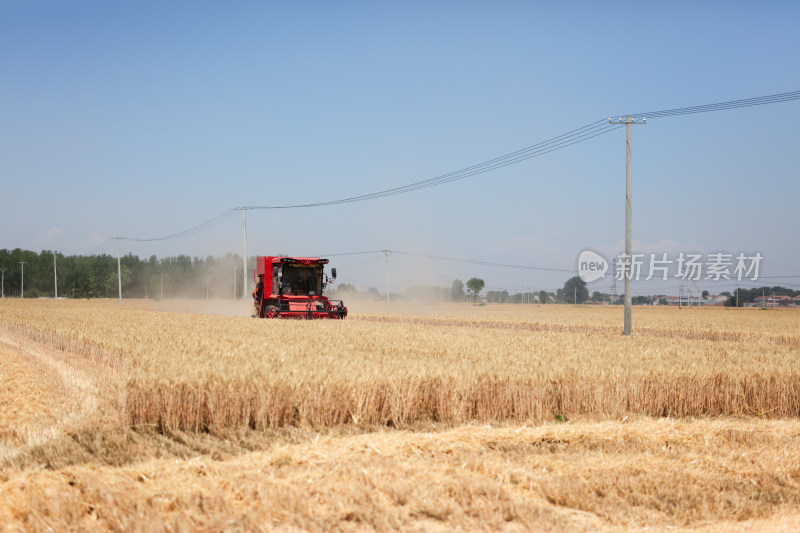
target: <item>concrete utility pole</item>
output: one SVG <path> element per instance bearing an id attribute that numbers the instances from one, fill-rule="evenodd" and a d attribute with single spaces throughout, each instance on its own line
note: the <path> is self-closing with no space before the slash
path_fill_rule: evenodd
<path id="1" fill-rule="evenodd" d="M 247 301 L 247 261 L 248 263 L 247 254 L 247 239 L 246 216 L 246 207 L 242 207 L 243 215 L 244 244 L 243 271 L 243 301 Z"/>
<path id="2" fill-rule="evenodd" d="M 56 262 L 57 252 L 54 251 L 54 299 L 58 300 L 57 299 L 58 297 L 57 286 L 57 266 Z"/>
<path id="3" fill-rule="evenodd" d="M 6 270 L 5 268 L 1 269 L 0 270 L 0 298 L 4 298 L 4 274 Z"/>
<path id="4" fill-rule="evenodd" d="M 627 126 L 626 145 L 626 213 L 625 217 L 626 221 L 625 228 L 625 271 L 624 324 L 623 334 L 627 336 L 631 334 L 631 316 L 632 296 L 631 292 L 632 264 L 631 196 L 631 183 L 632 179 L 631 160 L 631 126 L 634 124 L 646 124 L 646 117 L 640 121 L 636 121 L 629 115 L 623 120 L 621 117 L 616 120 L 608 119 L 609 124 L 624 124 Z"/>
<path id="5" fill-rule="evenodd" d="M 119 299 L 119 303 L 122 303 L 121 278 L 121 273 L 120 250 L 120 246 L 119 242 L 121 237 L 116 237 L 117 242 L 118 262 L 118 279 Z"/>
<path id="6" fill-rule="evenodd" d="M 389 272 L 389 266 L 388 262 L 389 250 L 384 250 L 385 258 L 386 282 L 386 292 L 387 312 L 390 312 L 390 305 Z"/>
<path id="7" fill-rule="evenodd" d="M 18 262 L 21 266 L 21 298 L 24 298 L 24 264 L 27 262 Z"/>

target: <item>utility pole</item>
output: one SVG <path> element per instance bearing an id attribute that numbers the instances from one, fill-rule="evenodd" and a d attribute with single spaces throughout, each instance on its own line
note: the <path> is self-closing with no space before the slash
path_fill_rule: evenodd
<path id="1" fill-rule="evenodd" d="M 24 298 L 24 264 L 27 262 L 18 262 L 21 266 L 21 298 Z"/>
<path id="2" fill-rule="evenodd" d="M 56 300 L 58 299 L 57 284 L 57 266 L 56 262 L 57 252 L 54 251 L 54 299 Z"/>
<path id="3" fill-rule="evenodd" d="M 246 216 L 246 207 L 242 207 L 243 215 L 244 246 L 243 269 L 243 301 L 247 301 L 247 239 Z"/>
<path id="4" fill-rule="evenodd" d="M 120 305 L 122 302 L 121 279 L 121 274 L 120 251 L 120 244 L 119 246 L 120 237 L 116 237 L 117 242 L 118 262 L 118 278 L 119 300 Z"/>
<path id="5" fill-rule="evenodd" d="M 0 270 L 0 297 L 4 299 L 4 274 L 6 270 L 5 268 L 1 269 Z"/>
<path id="6" fill-rule="evenodd" d="M 612 303 L 615 304 L 617 303 L 616 282 L 616 266 L 615 264 L 614 276 L 612 279 L 612 288 L 613 298 Z"/>
<path id="7" fill-rule="evenodd" d="M 739 288 L 737 284 L 736 293 L 736 308 L 738 308 L 739 304 L 739 294 L 738 296 Z"/>
<path id="8" fill-rule="evenodd" d="M 385 258 L 386 282 L 386 292 L 387 312 L 390 312 L 390 305 L 389 272 L 389 266 L 388 262 L 389 250 L 384 250 Z"/>
<path id="9" fill-rule="evenodd" d="M 626 222 L 625 227 L 625 273 L 624 326 L 623 335 L 628 336 L 631 334 L 632 294 L 631 295 L 632 260 L 631 199 L 631 183 L 632 179 L 631 156 L 631 126 L 634 124 L 646 124 L 646 117 L 639 121 L 635 121 L 629 114 L 623 122 L 621 117 L 616 120 L 608 119 L 609 124 L 624 124 L 627 126 L 626 143 L 626 213 L 625 218 Z"/>
<path id="10" fill-rule="evenodd" d="M 160 290 L 160 297 L 163 302 L 164 297 L 163 292 L 163 269 L 161 273 Z"/>

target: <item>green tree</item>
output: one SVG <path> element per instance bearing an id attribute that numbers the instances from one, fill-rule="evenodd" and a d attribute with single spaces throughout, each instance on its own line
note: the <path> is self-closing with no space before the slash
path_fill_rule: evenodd
<path id="1" fill-rule="evenodd" d="M 452 301 L 457 302 L 463 300 L 465 294 L 464 291 L 464 285 L 462 281 L 458 279 L 455 279 L 452 284 L 451 289 L 451 297 Z"/>
<path id="2" fill-rule="evenodd" d="M 477 300 L 478 295 L 483 288 L 485 284 L 484 280 L 477 278 L 473 277 L 467 281 L 467 287 L 473 294 L 473 299 Z"/>
<path id="3" fill-rule="evenodd" d="M 589 292 L 584 281 L 579 276 L 574 276 L 565 282 L 562 292 L 562 297 L 566 303 L 583 303 L 589 299 Z"/>
<path id="4" fill-rule="evenodd" d="M 486 295 L 487 301 L 491 303 L 505 303 L 509 300 L 509 295 L 507 289 L 502 291 L 488 291 Z"/>
<path id="5" fill-rule="evenodd" d="M 548 303 L 549 299 L 548 293 L 546 291 L 542 290 L 541 290 L 538 295 L 540 303 L 544 304 Z"/>

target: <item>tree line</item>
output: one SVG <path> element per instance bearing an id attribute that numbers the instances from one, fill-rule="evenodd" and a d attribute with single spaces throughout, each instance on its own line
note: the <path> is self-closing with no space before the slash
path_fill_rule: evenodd
<path id="1" fill-rule="evenodd" d="M 768 297 L 775 296 L 787 296 L 794 297 L 800 295 L 800 291 L 778 286 L 766 287 L 746 289 L 742 288 L 732 292 L 724 292 L 720 294 L 728 297 L 724 305 L 727 307 L 742 307 L 754 304 L 757 298 L 764 296 Z"/>
<path id="2" fill-rule="evenodd" d="M 113 298 L 118 296 L 117 257 L 106 254 L 86 256 L 55 253 L 46 249 L 38 253 L 17 248 L 13 250 L 0 249 L 0 276 L 3 296 L 18 297 L 23 293 L 26 298 L 53 297 L 55 293 L 55 271 L 58 273 L 58 297 L 81 298 Z M 144 260 L 130 253 L 120 258 L 123 297 L 132 298 L 240 298 L 242 293 L 242 257 L 229 253 L 222 257 L 192 257 L 181 255 L 159 259 L 154 254 Z M 507 290 L 488 290 L 484 298 L 487 303 L 601 303 L 608 297 L 598 291 L 590 295 L 585 283 L 577 276 L 567 280 L 563 287 L 552 293 L 545 290 L 510 294 Z M 472 277 L 466 283 L 456 278 L 449 287 L 429 286 L 414 286 L 401 293 L 390 295 L 394 299 L 462 302 L 466 301 L 479 302 L 485 283 L 483 279 Z M 781 287 L 763 287 L 738 290 L 738 306 L 750 305 L 763 294 L 797 296 L 800 291 Z M 333 286 L 329 292 L 332 297 L 378 299 L 383 297 L 375 287 L 359 292 L 352 284 Z M 728 297 L 725 306 L 735 306 L 737 301 L 736 293 L 722 292 Z M 637 304 L 649 303 L 649 297 L 638 297 Z"/>
<path id="3" fill-rule="evenodd" d="M 46 249 L 39 253 L 18 249 L 0 249 L 0 270 L 2 274 L 2 292 L 5 297 L 18 297 L 24 293 L 24 298 L 51 297 L 55 295 L 56 271 L 59 297 L 80 298 L 112 298 L 118 296 L 118 282 L 117 257 L 105 254 L 86 256 L 55 253 Z M 231 253 L 217 258 L 211 256 L 204 258 L 182 255 L 158 259 L 155 254 L 144 260 L 130 253 L 120 258 L 120 268 L 123 296 L 130 298 L 226 298 L 242 297 L 242 257 Z"/>

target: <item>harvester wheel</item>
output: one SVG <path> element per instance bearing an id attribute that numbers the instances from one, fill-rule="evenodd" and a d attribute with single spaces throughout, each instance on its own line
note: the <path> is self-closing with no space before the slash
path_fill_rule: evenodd
<path id="1" fill-rule="evenodd" d="M 279 315 L 279 311 L 277 307 L 273 305 L 271 305 L 266 308 L 265 312 L 265 316 L 268 318 L 275 318 Z"/>

